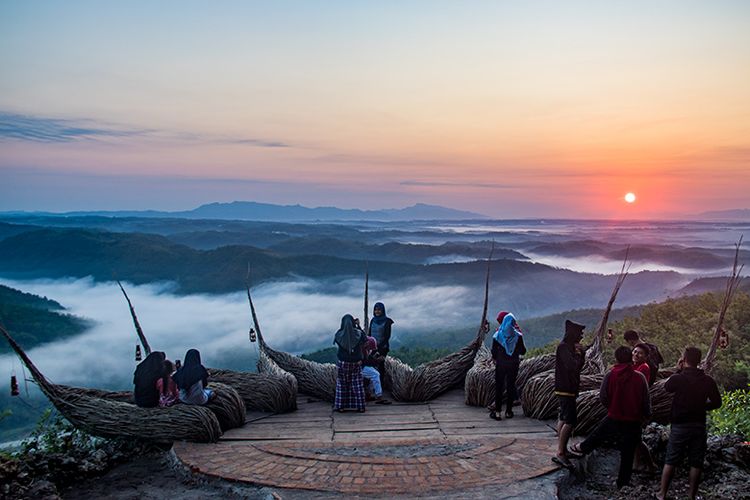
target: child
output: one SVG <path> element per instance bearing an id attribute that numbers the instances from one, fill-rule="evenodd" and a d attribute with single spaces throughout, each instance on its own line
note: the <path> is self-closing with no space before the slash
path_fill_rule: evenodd
<path id="1" fill-rule="evenodd" d="M 179 390 L 172 377 L 174 370 L 174 364 L 169 360 L 165 360 L 163 365 L 164 369 L 162 377 L 156 381 L 156 387 L 159 394 L 159 407 L 169 407 L 179 402 Z"/>

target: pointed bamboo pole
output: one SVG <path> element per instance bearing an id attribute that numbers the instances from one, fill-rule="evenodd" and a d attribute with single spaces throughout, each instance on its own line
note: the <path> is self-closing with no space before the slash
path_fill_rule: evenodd
<path id="1" fill-rule="evenodd" d="M 128 304 L 130 312 L 137 334 L 144 349 L 146 357 L 151 353 L 151 349 L 149 344 L 142 329 L 137 316 L 134 308 L 129 297 L 124 288 L 119 280 L 116 280 Z"/>
<path id="2" fill-rule="evenodd" d="M 735 254 L 731 274 L 728 278 L 717 324 L 711 344 L 703 362 L 703 368 L 709 375 L 715 366 L 715 359 L 721 335 L 723 331 L 723 325 L 727 311 L 730 305 L 742 279 L 740 275 L 745 265 L 739 265 L 739 253 L 743 238 L 742 235 L 736 245 L 735 243 Z"/>

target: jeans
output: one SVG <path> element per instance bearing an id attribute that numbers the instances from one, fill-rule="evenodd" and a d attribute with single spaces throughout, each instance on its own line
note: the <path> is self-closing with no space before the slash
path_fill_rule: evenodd
<path id="1" fill-rule="evenodd" d="M 367 379 L 371 382 L 373 386 L 373 390 L 376 397 L 382 397 L 382 388 L 380 374 L 376 368 L 371 366 L 362 366 L 362 376 Z"/>

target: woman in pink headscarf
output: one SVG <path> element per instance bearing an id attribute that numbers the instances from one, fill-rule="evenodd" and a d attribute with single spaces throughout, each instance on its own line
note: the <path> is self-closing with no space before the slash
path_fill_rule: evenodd
<path id="1" fill-rule="evenodd" d="M 501 420 L 500 412 L 502 407 L 503 395 L 507 386 L 505 418 L 510 418 L 514 416 L 512 409 L 513 403 L 517 398 L 516 379 L 520 363 L 520 356 L 527 352 L 523 340 L 523 336 L 515 318 L 511 313 L 503 311 L 498 314 L 497 319 L 499 326 L 493 337 L 492 348 L 492 356 L 495 362 L 495 387 L 496 391 L 495 408 L 490 414 L 490 419 Z"/>

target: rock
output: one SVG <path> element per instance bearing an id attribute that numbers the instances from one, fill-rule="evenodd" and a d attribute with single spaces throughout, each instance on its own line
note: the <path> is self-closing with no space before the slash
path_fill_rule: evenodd
<path id="1" fill-rule="evenodd" d="M 40 480 L 35 482 L 26 490 L 25 494 L 30 498 L 41 500 L 56 500 L 61 499 L 54 484 L 45 480 Z"/>

